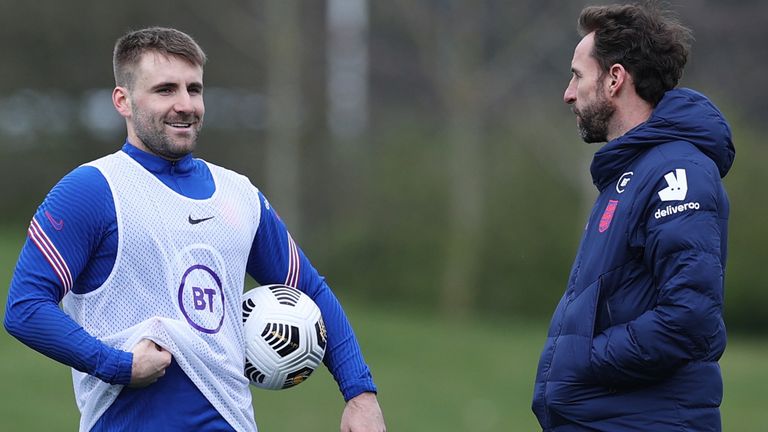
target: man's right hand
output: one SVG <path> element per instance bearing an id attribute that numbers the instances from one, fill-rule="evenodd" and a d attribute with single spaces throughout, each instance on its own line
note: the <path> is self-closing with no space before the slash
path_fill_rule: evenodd
<path id="1" fill-rule="evenodd" d="M 171 363 L 171 354 L 153 341 L 148 339 L 143 339 L 132 349 L 133 359 L 130 387 L 144 387 L 153 383 L 165 374 L 165 370 Z"/>

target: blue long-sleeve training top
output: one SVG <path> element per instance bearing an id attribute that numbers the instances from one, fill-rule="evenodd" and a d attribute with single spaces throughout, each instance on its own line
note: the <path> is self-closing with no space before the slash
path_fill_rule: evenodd
<path id="1" fill-rule="evenodd" d="M 132 354 L 108 346 L 92 336 L 60 309 L 59 303 L 69 291 L 80 294 L 95 290 L 105 282 L 115 263 L 118 244 L 118 226 L 112 194 L 107 181 L 95 167 L 80 166 L 69 173 L 50 191 L 32 219 L 10 286 L 4 323 L 7 331 L 25 344 L 49 357 L 76 369 L 95 376 L 110 384 L 129 384 L 131 375 Z M 328 330 L 328 341 L 324 362 L 336 380 L 345 400 L 367 391 L 377 391 L 347 318 L 337 298 L 292 239 L 283 223 L 260 192 L 261 220 L 248 258 L 247 271 L 259 284 L 290 283 L 309 295 L 319 306 Z M 172 362 L 164 377 L 154 384 L 141 389 L 125 388 L 92 430 L 119 430 L 121 423 L 134 425 L 138 417 L 152 418 L 154 423 L 142 425 L 142 430 L 190 430 L 204 426 L 214 429 L 230 428 L 176 363 Z M 189 155 L 178 161 L 172 162 L 142 151 L 127 142 L 121 149 L 174 191 L 191 199 L 207 199 L 213 194 L 216 186 L 205 162 Z"/>

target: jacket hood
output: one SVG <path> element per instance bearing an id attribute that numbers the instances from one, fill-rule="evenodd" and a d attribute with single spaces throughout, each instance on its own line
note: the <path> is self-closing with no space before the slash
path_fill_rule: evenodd
<path id="1" fill-rule="evenodd" d="M 681 88 L 667 91 L 646 122 L 642 123 L 621 136 L 607 143 L 595 153 L 590 170 L 593 178 L 593 183 L 601 190 L 608 184 L 614 181 L 637 156 L 655 146 L 674 141 L 686 141 L 693 144 L 717 165 L 721 177 L 725 177 L 732 166 L 735 154 L 730 127 L 721 112 L 707 97 L 691 89 Z"/>

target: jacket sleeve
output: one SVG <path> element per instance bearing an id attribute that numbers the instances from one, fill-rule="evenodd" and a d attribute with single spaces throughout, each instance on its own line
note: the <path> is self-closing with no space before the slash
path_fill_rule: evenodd
<path id="1" fill-rule="evenodd" d="M 346 401 L 364 392 L 376 392 L 376 387 L 369 369 L 363 358 L 359 344 L 340 302 L 323 278 L 312 265 L 293 239 L 280 218 L 263 195 L 259 194 L 261 209 L 261 218 L 248 261 L 247 271 L 259 284 L 282 284 L 295 287 L 306 293 L 318 305 L 326 325 L 328 341 L 324 362 L 336 381 L 343 396 Z"/>
<path id="2" fill-rule="evenodd" d="M 726 227 L 728 212 L 728 202 L 717 171 L 692 161 L 679 161 L 658 171 L 658 182 L 654 185 L 638 226 L 636 240 L 644 252 L 644 264 L 650 273 L 657 296 L 655 306 L 630 322 L 608 328 L 594 338 L 592 348 L 592 366 L 599 380 L 608 387 L 658 381 L 690 361 L 716 361 L 725 349 L 725 329 L 722 317 Z"/>

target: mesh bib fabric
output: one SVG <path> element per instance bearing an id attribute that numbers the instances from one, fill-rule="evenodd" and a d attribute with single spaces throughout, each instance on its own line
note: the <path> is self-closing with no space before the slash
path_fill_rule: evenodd
<path id="1" fill-rule="evenodd" d="M 203 200 L 190 199 L 176 193 L 124 153 L 118 152 L 89 163 L 103 172 L 112 192 L 116 209 L 119 243 L 114 268 L 103 285 L 90 293 L 79 295 L 70 292 L 63 300 L 64 310 L 91 334 L 111 346 L 128 351 L 142 339 L 151 339 L 170 352 L 183 370 L 226 420 L 238 431 L 256 431 L 248 381 L 243 373 L 244 349 L 240 299 L 243 291 L 246 261 L 259 223 L 260 211 L 257 190 L 246 177 L 208 163 L 216 186 L 213 196 Z M 73 379 L 77 404 L 81 412 L 80 430 L 88 431 L 121 391 L 122 386 L 110 385 L 92 376 L 73 370 Z M 170 400 L 168 409 L 174 409 Z"/>

